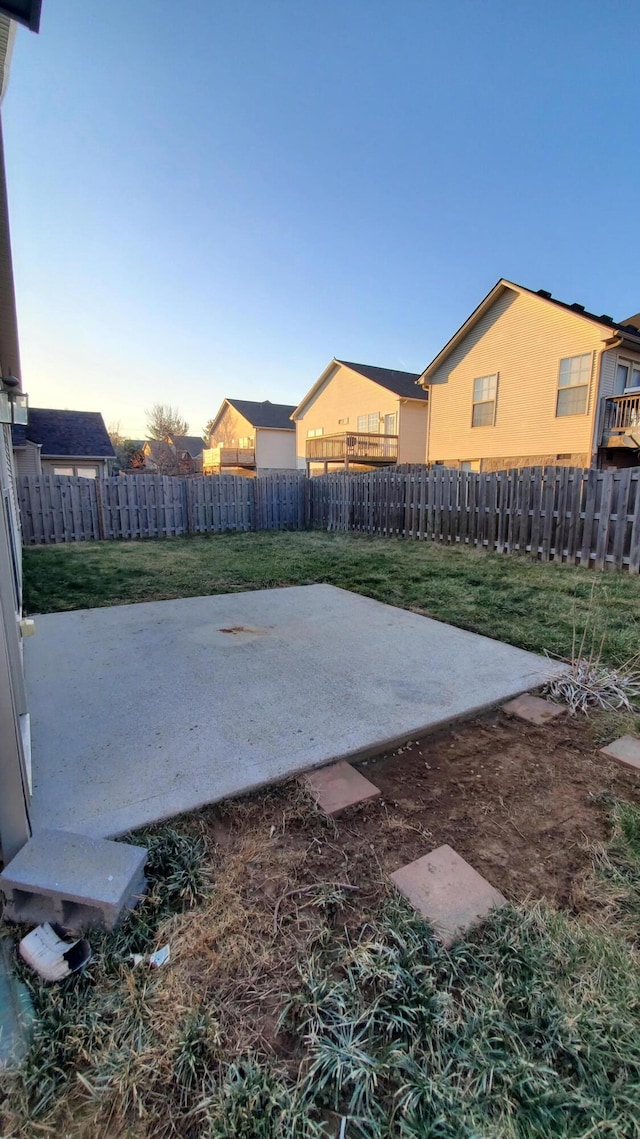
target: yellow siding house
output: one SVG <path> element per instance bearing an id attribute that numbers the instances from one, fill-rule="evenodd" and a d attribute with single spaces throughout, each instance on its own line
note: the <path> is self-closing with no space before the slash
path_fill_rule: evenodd
<path id="1" fill-rule="evenodd" d="M 428 392 L 418 386 L 418 374 L 339 360 L 334 358 L 294 411 L 292 416 L 296 427 L 297 466 L 314 475 L 339 467 L 360 470 L 398 463 L 426 463 L 427 408 Z"/>
<path id="2" fill-rule="evenodd" d="M 267 400 L 262 402 L 225 398 L 213 422 L 210 439 L 211 447 L 203 451 L 203 472 L 207 474 L 230 473 L 252 476 L 286 470 L 296 469 L 295 427 L 290 418 L 295 409 L 293 405 L 274 404 Z"/>
<path id="3" fill-rule="evenodd" d="M 428 461 L 464 469 L 489 470 L 549 464 L 620 466 L 636 465 L 640 460 L 640 316 L 617 323 L 609 315 L 589 313 L 581 305 L 561 302 L 545 291 L 534 292 L 501 279 L 418 379 L 429 396 Z"/>

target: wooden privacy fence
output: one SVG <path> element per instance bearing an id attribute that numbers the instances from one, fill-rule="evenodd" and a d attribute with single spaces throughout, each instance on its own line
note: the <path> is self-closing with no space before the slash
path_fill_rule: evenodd
<path id="1" fill-rule="evenodd" d="M 23 544 L 28 545 L 107 539 L 126 539 L 179 536 L 189 533 L 213 533 L 262 529 L 299 529 L 305 526 L 305 478 L 293 472 L 252 479 L 232 475 L 192 478 L 151 475 L 122 476 L 96 480 L 79 477 L 44 475 L 22 478 L 19 483 Z"/>
<path id="2" fill-rule="evenodd" d="M 466 472 L 441 468 L 394 468 L 352 475 L 343 471 L 311 479 L 291 471 L 253 479 L 228 475 L 194 478 L 177 478 L 151 475 L 117 477 L 101 480 L 46 475 L 21 479 L 19 486 L 24 544 L 28 545 L 100 539 L 156 537 L 195 533 L 273 529 L 347 531 L 475 546 L 499 552 L 522 552 L 545 561 L 554 560 L 596 568 L 625 567 L 632 572 L 640 571 L 640 467 L 612 472 L 550 467 L 488 473 Z"/>
<path id="3" fill-rule="evenodd" d="M 598 568 L 626 566 L 632 573 L 640 570 L 640 467 L 605 472 L 563 466 L 482 473 L 439 468 L 412 473 L 396 473 L 391 469 L 348 477 L 336 473 L 311 480 L 308 493 L 307 524 L 331 531 L 352 531 L 475 546 L 497 552 L 524 552 L 544 561 L 561 561 Z"/>

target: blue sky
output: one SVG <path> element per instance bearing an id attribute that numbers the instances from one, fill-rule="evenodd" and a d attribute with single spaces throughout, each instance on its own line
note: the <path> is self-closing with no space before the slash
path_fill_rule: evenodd
<path id="1" fill-rule="evenodd" d="M 297 403 L 332 357 L 421 371 L 501 275 L 620 319 L 640 310 L 638 227 L 640 67 L 637 5 L 629 0 L 511 0 L 188 0 L 44 0 L 40 36 L 19 30 L 3 112 L 24 381 L 34 405 L 99 410 L 130 435 L 145 435 L 145 409 L 159 401 L 178 405 L 197 435 L 225 396 Z"/>

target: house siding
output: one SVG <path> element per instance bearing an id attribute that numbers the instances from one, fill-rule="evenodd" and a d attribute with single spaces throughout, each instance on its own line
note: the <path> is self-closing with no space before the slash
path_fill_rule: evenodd
<path id="1" fill-rule="evenodd" d="M 296 423 L 296 449 L 299 467 L 305 468 L 306 462 L 306 442 L 308 431 L 322 428 L 324 436 L 357 430 L 357 419 L 359 415 L 378 413 L 381 417 L 397 412 L 399 408 L 398 395 L 383 388 L 379 384 L 339 364 L 333 371 L 325 383 L 305 408 Z M 339 423 L 345 417 L 349 420 L 349 424 Z"/>
<path id="2" fill-rule="evenodd" d="M 296 430 L 261 429 L 259 427 L 256 431 L 256 463 L 259 474 L 266 473 L 272 471 L 296 469 Z"/>
<path id="3" fill-rule="evenodd" d="M 34 477 L 41 473 L 40 447 L 28 441 L 27 441 L 24 447 L 14 450 L 14 461 L 16 473 L 19 478 L 26 476 Z"/>
<path id="4" fill-rule="evenodd" d="M 590 463 L 595 410 L 597 406 L 597 379 L 606 331 L 597 324 L 536 297 L 507 288 L 434 374 L 430 388 L 431 405 L 428 458 L 434 462 L 480 461 L 481 469 L 532 464 L 543 456 L 555 463 L 557 454 L 568 456 L 561 461 L 585 465 Z M 584 354 L 592 355 L 587 411 L 582 415 L 556 417 L 559 359 Z M 474 378 L 498 373 L 498 386 L 495 423 L 491 426 L 471 427 Z"/>
<path id="5" fill-rule="evenodd" d="M 232 406 L 228 406 L 221 418 L 211 438 L 212 446 L 237 447 L 239 438 L 253 437 L 255 440 L 256 430 L 251 423 Z"/>
<path id="6" fill-rule="evenodd" d="M 428 413 L 428 405 L 426 401 L 401 400 L 399 411 L 399 430 L 398 463 L 405 463 L 420 464 L 426 462 L 426 444 Z"/>
<path id="7" fill-rule="evenodd" d="M 617 349 L 611 349 L 602 353 L 599 390 L 599 395 L 604 398 L 610 397 L 614 395 L 615 378 L 617 360 L 619 353 Z"/>

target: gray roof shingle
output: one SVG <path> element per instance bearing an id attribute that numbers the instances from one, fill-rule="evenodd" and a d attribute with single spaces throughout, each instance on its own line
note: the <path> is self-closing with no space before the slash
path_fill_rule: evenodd
<path id="1" fill-rule="evenodd" d="M 414 399 L 426 399 L 428 393 L 416 386 L 419 374 L 341 360 L 336 361 L 340 364 L 346 366 L 387 389 L 402 397 Z"/>
<path id="2" fill-rule="evenodd" d="M 176 450 L 180 452 L 185 452 L 189 454 L 191 458 L 198 458 L 201 454 L 205 446 L 202 438 L 197 436 L 187 436 L 189 435 L 180 436 L 176 435 L 171 437 Z"/>
<path id="3" fill-rule="evenodd" d="M 283 429 L 295 431 L 295 424 L 291 421 L 290 417 L 296 409 L 294 405 L 285 405 L 273 403 L 267 400 L 262 402 L 232 399 L 226 401 L 232 406 L 250 423 L 257 428 L 266 428 Z"/>
<path id="4" fill-rule="evenodd" d="M 29 420 L 26 426 L 13 426 L 13 446 L 21 446 L 27 441 L 40 445 L 42 457 L 55 456 L 106 458 L 113 458 L 115 454 L 101 413 L 52 409 L 29 408 Z"/>

